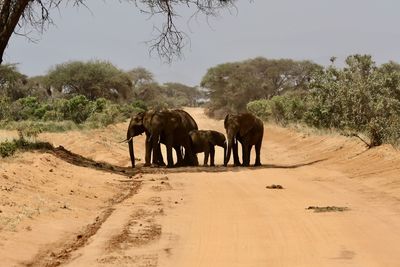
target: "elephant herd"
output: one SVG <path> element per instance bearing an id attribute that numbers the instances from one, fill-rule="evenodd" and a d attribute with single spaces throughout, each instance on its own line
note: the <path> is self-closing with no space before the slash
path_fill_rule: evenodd
<path id="1" fill-rule="evenodd" d="M 256 153 L 256 157 L 254 166 L 261 166 L 260 153 L 263 136 L 263 124 L 261 120 L 249 113 L 234 114 L 229 114 L 225 117 L 224 124 L 227 136 L 227 142 L 224 134 L 213 130 L 199 130 L 196 122 L 185 110 L 175 109 L 177 110 L 148 111 L 139 113 L 132 117 L 129 124 L 127 132 L 127 139 L 132 167 L 135 168 L 135 158 L 133 144 L 133 137 L 146 133 L 145 150 L 145 162 L 144 166 L 149 166 L 152 164 L 158 166 L 166 166 L 160 148 L 160 144 L 165 144 L 167 153 L 167 167 L 184 166 L 195 166 L 199 165 L 197 157 L 197 153 L 204 153 L 204 165 L 207 165 L 210 156 L 210 166 L 215 166 L 215 146 L 219 146 L 224 148 L 224 166 L 228 165 L 232 151 L 233 155 L 234 166 L 250 166 L 250 153 L 253 146 L 255 146 Z M 238 152 L 238 141 L 242 146 L 242 158 L 243 164 L 240 163 Z M 174 165 L 172 148 L 176 151 L 177 162 Z"/>

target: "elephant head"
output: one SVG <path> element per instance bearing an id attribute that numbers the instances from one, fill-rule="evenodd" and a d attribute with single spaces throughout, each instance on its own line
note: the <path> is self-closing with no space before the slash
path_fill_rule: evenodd
<path id="1" fill-rule="evenodd" d="M 127 132 L 127 138 L 129 149 L 130 156 L 132 167 L 133 169 L 135 166 L 135 160 L 133 144 L 133 137 L 140 135 L 146 131 L 146 129 L 144 125 L 144 122 L 145 112 L 141 112 L 132 117 L 129 124 Z"/>
<path id="2" fill-rule="evenodd" d="M 213 143 L 218 146 L 223 147 L 224 151 L 224 165 L 226 161 L 227 151 L 227 144 L 226 140 L 225 135 L 219 132 L 215 131 L 210 131 L 212 136 L 211 139 L 213 139 Z"/>
<path id="3" fill-rule="evenodd" d="M 234 165 L 240 165 L 238 154 L 238 147 L 237 140 L 246 135 L 250 132 L 253 127 L 256 118 L 253 115 L 246 113 L 236 115 L 227 114 L 224 121 L 224 128 L 226 129 L 228 146 L 227 147 L 227 153 L 224 161 L 224 165 L 227 166 L 231 156 L 231 152 L 233 149 L 234 159 Z"/>

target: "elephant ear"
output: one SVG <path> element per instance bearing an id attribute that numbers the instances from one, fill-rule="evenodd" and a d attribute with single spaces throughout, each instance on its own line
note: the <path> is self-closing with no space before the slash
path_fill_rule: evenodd
<path id="1" fill-rule="evenodd" d="M 128 129 L 131 129 L 134 125 L 138 125 L 143 124 L 143 122 L 144 112 L 140 112 L 138 113 L 134 116 L 131 117 Z"/>
<path id="2" fill-rule="evenodd" d="M 154 116 L 156 115 L 156 111 L 152 110 L 146 112 L 144 112 L 142 118 L 142 123 L 145 128 L 149 129 L 151 128 L 151 124 Z"/>
<path id="3" fill-rule="evenodd" d="M 240 136 L 244 136 L 248 134 L 253 128 L 256 123 L 256 118 L 253 116 L 248 115 L 250 114 L 246 114 L 246 116 L 243 116 L 241 121 L 240 122 L 240 127 L 239 132 Z"/>
<path id="4" fill-rule="evenodd" d="M 179 114 L 171 112 L 170 112 L 167 117 L 165 122 L 170 125 L 169 126 L 169 127 L 175 129 L 179 127 L 182 127 L 182 119 Z"/>

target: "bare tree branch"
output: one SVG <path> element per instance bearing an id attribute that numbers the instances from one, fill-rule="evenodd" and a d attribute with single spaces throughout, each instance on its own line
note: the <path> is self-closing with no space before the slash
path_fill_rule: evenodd
<path id="1" fill-rule="evenodd" d="M 195 11 L 189 19 L 190 19 L 201 14 L 206 16 L 208 23 L 208 17 L 218 15 L 220 10 L 224 8 L 234 7 L 235 0 L 134 0 L 136 6 L 143 12 L 152 16 L 159 15 L 165 17 L 163 25 L 160 27 L 154 27 L 154 31 L 156 31 L 156 37 L 147 42 L 150 54 L 155 53 L 163 60 L 169 63 L 176 58 L 182 58 L 182 50 L 190 41 L 187 35 L 177 27 L 176 22 L 178 15 L 175 11 L 177 6 L 185 6 Z"/>
<path id="2" fill-rule="evenodd" d="M 118 0 L 133 3 L 140 11 L 153 16 L 162 16 L 165 22 L 160 26 L 154 26 L 154 31 L 158 34 L 155 38 L 147 42 L 149 46 L 149 52 L 158 54 L 159 57 L 170 63 L 175 58 L 180 58 L 182 55 L 182 48 L 190 41 L 187 35 L 177 27 L 176 22 L 178 15 L 175 10 L 179 6 L 185 6 L 190 9 L 193 9 L 196 15 L 201 14 L 207 17 L 216 16 L 221 8 L 233 7 L 236 0 Z M 74 6 L 83 6 L 88 8 L 85 0 L 0 0 L 0 65 L 2 62 L 3 55 L 12 34 L 26 36 L 32 40 L 34 40 L 28 36 L 33 30 L 41 34 L 53 23 L 51 16 L 52 10 L 59 10 L 61 3 L 70 4 Z"/>

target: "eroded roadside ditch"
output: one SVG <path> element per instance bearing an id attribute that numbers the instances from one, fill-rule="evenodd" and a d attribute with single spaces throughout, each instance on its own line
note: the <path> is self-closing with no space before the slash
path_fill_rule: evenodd
<path id="1" fill-rule="evenodd" d="M 51 267 L 60 265 L 68 262 L 71 258 L 71 254 L 75 251 L 86 245 L 91 237 L 94 236 L 104 223 L 111 215 L 115 210 L 114 206 L 135 195 L 139 190 L 143 182 L 134 180 L 130 182 L 126 192 L 121 193 L 109 200 L 107 207 L 95 218 L 94 222 L 86 226 L 78 233 L 74 236 L 60 244 L 54 246 L 54 248 L 41 250 L 32 261 L 25 264 L 25 266 L 46 266 Z"/>

